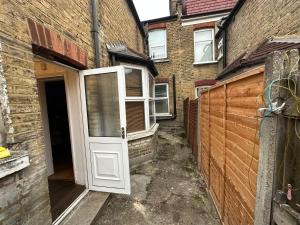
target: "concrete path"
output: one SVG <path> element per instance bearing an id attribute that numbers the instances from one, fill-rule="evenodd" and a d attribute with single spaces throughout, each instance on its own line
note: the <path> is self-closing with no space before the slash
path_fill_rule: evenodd
<path id="1" fill-rule="evenodd" d="M 95 224 L 100 225 L 168 225 L 174 224 L 187 225 L 221 225 L 220 221 L 213 205 L 206 192 L 206 187 L 202 179 L 198 176 L 195 163 L 191 154 L 191 150 L 188 148 L 182 132 L 172 132 L 176 134 L 159 131 L 159 147 L 156 159 L 152 162 L 147 163 L 136 168 L 131 175 L 132 193 L 130 196 L 120 195 L 113 195 L 106 207 L 102 209 Z"/>

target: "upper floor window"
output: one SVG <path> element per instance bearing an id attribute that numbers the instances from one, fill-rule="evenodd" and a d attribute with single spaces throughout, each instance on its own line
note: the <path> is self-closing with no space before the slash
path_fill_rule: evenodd
<path id="1" fill-rule="evenodd" d="M 195 63 L 200 63 L 213 62 L 214 60 L 214 30 L 212 29 L 207 29 L 203 30 L 198 30 L 194 32 L 194 51 Z"/>
<path id="2" fill-rule="evenodd" d="M 166 30 L 155 30 L 149 32 L 149 47 L 150 57 L 153 59 L 160 59 L 167 58 L 167 45 Z"/>

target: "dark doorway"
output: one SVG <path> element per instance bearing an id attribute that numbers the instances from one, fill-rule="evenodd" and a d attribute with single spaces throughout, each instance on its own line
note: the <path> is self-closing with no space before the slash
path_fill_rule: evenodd
<path id="1" fill-rule="evenodd" d="M 45 90 L 46 96 L 48 117 L 52 151 L 53 162 L 54 170 L 54 174 L 49 177 L 49 179 L 58 180 L 66 180 L 70 181 L 74 180 L 73 166 L 72 159 L 71 147 L 69 127 L 67 106 L 64 80 L 58 80 L 54 81 L 49 81 L 45 83 Z"/>
<path id="2" fill-rule="evenodd" d="M 50 200 L 52 217 L 53 221 L 58 218 L 59 215 L 84 191 L 85 186 L 75 184 L 74 176 L 71 145 L 68 113 L 64 80 L 57 80 L 53 81 L 45 81 L 44 85 L 45 89 L 48 117 L 53 163 L 54 173 L 48 177 Z"/>

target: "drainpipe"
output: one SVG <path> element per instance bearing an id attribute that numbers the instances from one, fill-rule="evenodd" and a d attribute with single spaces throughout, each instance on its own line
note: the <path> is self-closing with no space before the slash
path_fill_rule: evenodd
<path id="1" fill-rule="evenodd" d="M 98 15 L 97 10 L 98 4 L 97 0 L 91 0 L 92 12 L 92 36 L 94 41 L 95 55 L 95 62 L 96 68 L 99 68 L 100 66 L 100 44 L 99 37 L 98 20 Z"/>
<path id="2" fill-rule="evenodd" d="M 176 99 L 176 78 L 174 73 L 173 75 L 173 108 L 174 106 L 173 112 L 174 110 L 173 114 L 173 118 L 176 119 L 177 115 Z"/>
<path id="3" fill-rule="evenodd" d="M 227 65 L 227 29 L 225 26 L 223 36 L 223 70 Z"/>

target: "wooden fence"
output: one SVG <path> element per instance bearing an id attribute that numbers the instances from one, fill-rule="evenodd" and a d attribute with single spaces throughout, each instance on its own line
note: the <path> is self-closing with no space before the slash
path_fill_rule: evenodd
<path id="1" fill-rule="evenodd" d="M 189 117 L 188 119 L 189 113 L 189 98 L 186 98 L 184 101 L 183 105 L 184 119 L 184 128 L 187 135 L 188 137 L 188 129 Z"/>
<path id="2" fill-rule="evenodd" d="M 198 166 L 208 186 L 210 192 L 223 223 L 227 225 L 252 225 L 254 220 L 254 216 L 256 189 L 256 181 L 258 166 L 258 153 L 259 145 L 258 132 L 260 120 L 258 116 L 258 108 L 262 106 L 263 82 L 264 67 L 259 67 L 255 69 L 235 77 L 224 82 L 219 83 L 208 90 L 202 93 L 198 103 L 200 107 L 197 120 L 193 120 L 189 117 L 189 122 L 197 122 L 197 126 L 189 123 L 189 127 L 194 127 L 199 129 L 198 133 L 199 137 L 195 139 L 200 140 L 198 144 Z"/>
<path id="3" fill-rule="evenodd" d="M 190 102 L 189 98 L 188 98 L 184 100 L 184 126 L 187 136 L 188 143 L 189 143 L 193 153 L 196 159 L 198 159 L 198 134 L 197 130 L 198 118 L 198 100 L 191 100 Z"/>

